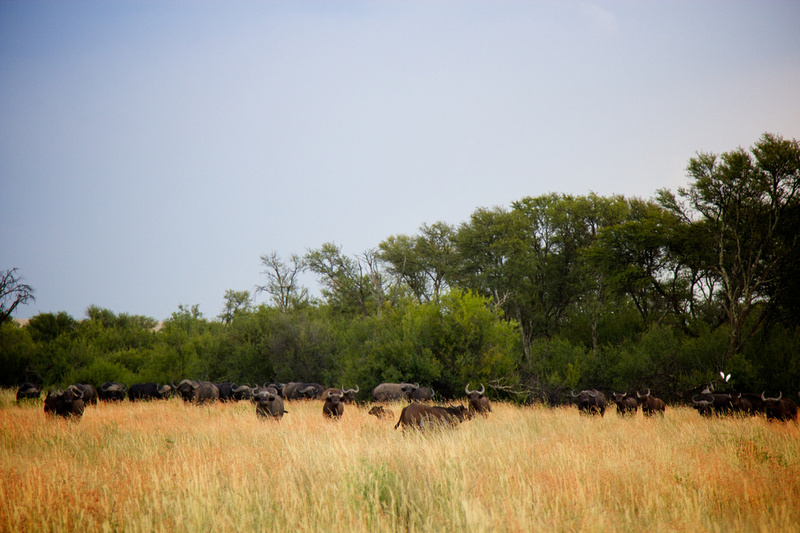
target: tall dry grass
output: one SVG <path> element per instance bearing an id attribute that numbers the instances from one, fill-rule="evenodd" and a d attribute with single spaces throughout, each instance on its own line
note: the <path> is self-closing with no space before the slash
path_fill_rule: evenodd
<path id="1" fill-rule="evenodd" d="M 379 421 L 361 409 L 347 405 L 342 421 L 323 420 L 320 402 L 288 403 L 289 412 L 279 424 L 258 419 L 251 403 L 197 407 L 178 401 L 90 406 L 79 423 L 44 418 L 40 405 L 15 405 L 9 390 L 0 398 L 0 531 L 426 531 L 798 531 L 800 520 L 800 430 L 797 424 L 769 424 L 763 418 L 703 420 L 691 409 L 674 408 L 662 419 L 619 419 L 613 411 L 602 418 L 581 417 L 574 408 L 516 407 L 497 403 L 491 416 L 470 421 L 456 428 L 421 433 L 393 430 L 394 422 Z"/>

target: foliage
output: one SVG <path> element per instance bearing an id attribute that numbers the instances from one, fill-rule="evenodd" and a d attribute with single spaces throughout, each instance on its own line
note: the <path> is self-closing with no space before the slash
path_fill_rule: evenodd
<path id="1" fill-rule="evenodd" d="M 671 401 L 686 400 L 697 386 L 714 379 L 721 370 L 733 376 L 727 386 L 742 390 L 796 393 L 800 372 L 800 144 L 765 133 L 749 151 L 740 148 L 720 155 L 700 153 L 688 163 L 689 186 L 674 193 L 662 189 L 653 200 L 616 196 L 550 194 L 523 198 L 506 207 L 478 208 L 467 221 L 455 227 L 443 222 L 421 226 L 418 235 L 391 235 L 375 249 L 351 256 L 333 242 L 283 261 L 276 252 L 260 256 L 267 282 L 255 289 L 269 295 L 267 304 L 255 307 L 249 291 L 226 291 L 224 310 L 214 319 L 206 319 L 197 306 L 182 306 L 164 322 L 90 306 L 80 321 L 63 312 L 38 314 L 23 327 L 7 320 L 0 325 L 0 362 L 3 385 L 34 381 L 55 386 L 77 381 L 170 382 L 186 378 L 256 384 L 274 381 L 309 381 L 331 386 L 359 386 L 361 400 L 380 382 L 410 381 L 433 387 L 441 398 L 459 396 L 467 383 L 485 384 L 491 396 L 554 403 L 566 401 L 572 388 L 595 388 L 611 391 L 647 390 Z M 304 270 L 318 276 L 322 298 L 313 299 L 298 280 Z M 12 287 L 31 292 L 12 268 Z"/>

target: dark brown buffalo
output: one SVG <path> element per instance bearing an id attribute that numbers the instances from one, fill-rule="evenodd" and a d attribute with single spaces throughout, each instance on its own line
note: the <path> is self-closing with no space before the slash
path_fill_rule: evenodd
<path id="1" fill-rule="evenodd" d="M 131 385 L 128 390 L 128 396 L 130 401 L 160 399 L 167 399 L 171 394 L 174 388 L 168 385 L 159 386 L 157 383 L 149 382 L 147 383 L 139 383 Z"/>
<path id="2" fill-rule="evenodd" d="M 665 411 L 665 402 L 658 398 L 652 397 L 649 388 L 646 394 L 641 396 L 637 390 L 637 399 L 642 409 L 643 414 L 646 416 L 652 416 L 656 414 L 664 415 Z"/>
<path id="3" fill-rule="evenodd" d="M 234 400 L 233 394 L 233 390 L 236 386 L 234 383 L 228 382 L 213 383 L 217 388 L 219 392 L 219 400 L 222 402 L 228 402 Z"/>
<path id="4" fill-rule="evenodd" d="M 279 420 L 283 417 L 285 412 L 283 400 L 277 393 L 262 391 L 256 398 L 256 412 L 259 418 Z"/>
<path id="5" fill-rule="evenodd" d="M 74 384 L 69 386 L 70 389 L 79 389 L 83 394 L 82 398 L 85 405 L 97 405 L 98 401 L 98 392 L 92 385 L 88 384 Z"/>
<path id="6" fill-rule="evenodd" d="M 378 405 L 379 406 L 373 406 L 370 410 L 368 414 L 375 416 L 379 419 L 384 420 L 393 418 L 393 413 L 391 410 L 387 409 L 382 406 Z"/>
<path id="7" fill-rule="evenodd" d="M 49 392 L 44 402 L 44 413 L 48 415 L 74 419 L 80 419 L 84 413 L 85 405 L 83 399 L 81 390 L 76 388 L 70 388 L 65 391 L 56 393 Z"/>
<path id="8" fill-rule="evenodd" d="M 281 396 L 279 392 L 275 387 L 265 385 L 259 385 L 250 388 L 250 393 L 249 398 L 253 403 L 257 403 L 260 397 L 263 392 L 267 392 Z"/>
<path id="9" fill-rule="evenodd" d="M 184 400 L 186 402 L 192 401 L 198 405 L 202 405 L 207 401 L 213 402 L 220 399 L 220 392 L 217 386 L 213 383 L 207 381 L 189 380 L 184 379 L 178 385 L 176 389 Z"/>
<path id="10" fill-rule="evenodd" d="M 99 399 L 102 401 L 123 401 L 126 396 L 126 388 L 124 384 L 116 382 L 104 382 L 97 390 Z"/>
<path id="11" fill-rule="evenodd" d="M 41 394 L 42 390 L 41 386 L 28 382 L 24 382 L 18 389 L 16 396 L 16 401 L 24 400 L 28 400 L 32 399 L 36 400 L 40 399 Z"/>
<path id="12" fill-rule="evenodd" d="M 629 415 L 630 416 L 635 415 L 638 409 L 638 403 L 637 399 L 627 393 L 612 393 L 613 400 L 617 407 L 617 413 L 621 416 Z"/>
<path id="13" fill-rule="evenodd" d="M 411 392 L 409 396 L 411 401 L 426 402 L 432 401 L 434 394 L 435 394 L 432 388 L 428 387 L 419 387 Z"/>
<path id="14" fill-rule="evenodd" d="M 727 415 L 731 414 L 735 411 L 733 394 L 727 393 L 714 393 L 712 387 L 707 387 L 700 393 L 700 400 L 710 402 L 714 413 L 720 415 Z"/>
<path id="15" fill-rule="evenodd" d="M 761 397 L 764 402 L 767 420 L 790 421 L 798 421 L 798 408 L 794 401 L 788 398 L 782 398 L 782 392 L 775 398 L 769 398 L 765 397 L 763 391 Z"/>
<path id="16" fill-rule="evenodd" d="M 237 401 L 244 400 L 248 400 L 252 398 L 252 390 L 250 386 L 246 385 L 241 385 L 239 386 L 235 386 L 231 388 L 232 399 Z"/>
<path id="17" fill-rule="evenodd" d="M 344 408 L 344 403 L 342 393 L 330 393 L 324 402 L 323 409 L 323 417 L 338 419 L 342 416 Z"/>
<path id="18" fill-rule="evenodd" d="M 359 388 L 357 385 L 355 389 L 337 388 L 329 388 L 324 391 L 321 396 L 321 400 L 326 400 L 332 394 L 337 394 L 341 395 L 341 401 L 348 403 L 355 403 L 355 395 L 359 392 Z"/>
<path id="19" fill-rule="evenodd" d="M 288 400 L 307 399 L 312 399 L 320 397 L 326 388 L 317 383 L 291 382 L 284 385 L 283 390 L 283 397 Z"/>
<path id="20" fill-rule="evenodd" d="M 405 407 L 402 411 L 395 427 L 396 430 L 400 425 L 420 429 L 431 427 L 447 425 L 455 426 L 469 416 L 467 408 L 461 405 L 448 407 L 430 406 L 414 402 Z"/>
<path id="21" fill-rule="evenodd" d="M 485 388 L 482 383 L 480 391 L 476 390 L 469 390 L 469 382 L 465 388 L 468 401 L 469 411 L 471 415 L 481 414 L 485 416 L 492 411 L 490 402 L 488 398 L 484 396 Z"/>
<path id="22" fill-rule="evenodd" d="M 178 393 L 185 402 L 191 402 L 194 398 L 195 389 L 198 388 L 201 382 L 197 380 L 182 379 L 176 387 L 173 381 L 173 386 L 174 390 Z"/>
<path id="23" fill-rule="evenodd" d="M 604 417 L 606 405 L 606 399 L 603 393 L 595 389 L 590 390 L 583 390 L 579 393 L 577 395 L 574 390 L 571 393 L 572 397 L 576 399 L 579 410 L 582 414 L 599 414 Z"/>
<path id="24" fill-rule="evenodd" d="M 214 402 L 220 399 L 220 395 L 219 390 L 216 385 L 210 382 L 201 382 L 194 390 L 194 394 L 193 401 L 198 405 L 202 405 L 207 401 Z"/>
<path id="25" fill-rule="evenodd" d="M 692 398 L 693 408 L 696 409 L 701 416 L 710 417 L 714 414 L 713 402 L 709 400 L 705 399 L 700 399 L 699 395 Z"/>

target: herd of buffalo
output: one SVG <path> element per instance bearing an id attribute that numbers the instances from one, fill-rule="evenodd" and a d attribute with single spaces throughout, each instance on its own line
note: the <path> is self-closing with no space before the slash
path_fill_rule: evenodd
<path id="1" fill-rule="evenodd" d="M 345 404 L 354 404 L 359 388 L 327 388 L 317 383 L 290 382 L 265 384 L 260 386 L 238 385 L 229 382 L 217 383 L 185 379 L 177 384 L 138 383 L 128 387 L 118 382 L 105 382 L 97 388 L 88 384 L 73 384 L 64 390 L 48 391 L 44 401 L 44 413 L 70 418 L 81 418 L 86 405 L 96 405 L 98 401 L 135 401 L 165 399 L 178 395 L 186 402 L 201 405 L 206 402 L 250 400 L 254 405 L 258 417 L 279 420 L 288 412 L 283 405 L 285 400 L 321 399 L 323 403 L 322 415 L 326 418 L 337 419 L 343 415 Z M 492 409 L 483 384 L 479 389 L 470 389 L 470 383 L 465 388 L 468 406 L 444 406 L 432 405 L 434 391 L 417 383 L 382 383 L 371 390 L 372 399 L 378 403 L 397 401 L 410 402 L 401 412 L 396 426 L 424 427 L 429 424 L 458 423 L 479 414 L 487 415 Z M 691 405 L 702 416 L 710 416 L 736 414 L 766 416 L 768 420 L 798 421 L 797 403 L 781 394 L 776 397 L 766 397 L 764 393 L 715 393 L 713 384 L 708 384 L 691 399 Z M 665 402 L 653 396 L 649 389 L 644 393 L 612 393 L 612 400 L 620 416 L 632 416 L 640 409 L 645 416 L 664 415 L 666 407 Z M 578 392 L 573 390 L 570 395 L 581 413 L 603 416 L 607 405 L 606 395 L 594 388 Z M 23 383 L 16 394 L 17 401 L 41 399 L 42 387 L 32 383 Z M 394 413 L 382 405 L 374 405 L 368 413 L 380 419 L 394 419 Z"/>

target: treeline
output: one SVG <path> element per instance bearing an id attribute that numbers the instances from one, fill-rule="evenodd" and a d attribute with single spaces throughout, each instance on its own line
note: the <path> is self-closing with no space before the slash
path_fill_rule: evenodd
<path id="1" fill-rule="evenodd" d="M 227 291 L 222 312 L 209 320 L 195 307 L 181 307 L 164 322 L 91 307 L 81 321 L 63 313 L 41 313 L 22 328 L 7 320 L 0 328 L 0 362 L 5 386 L 31 381 L 47 384 L 156 381 L 164 384 L 186 378 L 255 383 L 291 380 L 360 387 L 363 395 L 380 382 L 406 380 L 432 386 L 443 397 L 458 395 L 467 383 L 484 383 L 492 395 L 517 400 L 559 402 L 573 387 L 623 391 L 649 388 L 668 400 L 677 401 L 722 371 L 732 374 L 731 385 L 740 390 L 797 391 L 800 381 L 800 143 L 766 133 L 749 150 L 737 149 L 721 154 L 699 154 L 688 162 L 690 185 L 676 193 L 661 189 L 654 199 L 551 194 L 517 200 L 508 207 L 480 208 L 458 227 L 441 222 L 422 226 L 417 235 L 391 235 L 372 250 L 349 257 L 333 242 L 284 260 L 276 251 L 262 256 L 264 283 L 254 290 L 267 296 L 268 303 L 256 306 L 250 291 Z M 318 276 L 322 298 L 311 298 L 297 278 L 303 270 Z"/>

